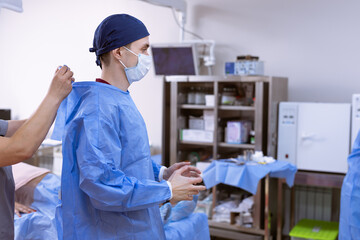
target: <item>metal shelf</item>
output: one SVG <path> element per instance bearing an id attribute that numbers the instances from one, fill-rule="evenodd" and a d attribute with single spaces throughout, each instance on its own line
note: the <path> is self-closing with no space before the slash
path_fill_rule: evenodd
<path id="1" fill-rule="evenodd" d="M 209 227 L 212 228 L 220 228 L 234 231 L 238 231 L 243 233 L 247 233 L 259 235 L 265 235 L 265 231 L 263 229 L 249 228 L 244 227 L 232 224 L 226 223 L 217 222 L 210 220 L 208 220 Z"/>
<path id="2" fill-rule="evenodd" d="M 277 115 L 277 103 L 287 100 L 287 94 L 288 82 L 286 78 L 263 76 L 171 76 L 169 77 L 164 77 L 163 120 L 163 157 L 167 160 L 166 164 L 171 165 L 179 161 L 178 156 L 179 150 L 186 151 L 197 148 L 202 149 L 216 157 L 228 153 L 238 154 L 245 149 L 259 149 L 266 153 L 270 156 L 274 155 L 276 147 L 274 137 L 276 131 Z M 178 117 L 181 115 L 187 116 L 195 112 L 197 113 L 203 110 L 212 110 L 214 114 L 215 119 L 221 118 L 225 119 L 240 118 L 240 120 L 250 118 L 254 120 L 255 140 L 255 144 L 230 144 L 223 142 L 218 142 L 220 136 L 217 135 L 219 128 L 219 124 L 214 123 L 214 138 L 212 142 L 179 141 L 179 126 Z M 259 184 L 258 190 L 254 197 L 253 228 L 247 228 L 227 223 L 219 223 L 209 220 L 210 231 L 211 235 L 233 239 L 260 239 L 269 240 L 270 233 L 268 228 L 269 200 L 269 182 L 268 175 L 265 179 L 265 185 Z M 254 85 L 254 106 L 241 106 L 221 105 L 221 101 L 218 97 L 223 87 L 228 84 L 235 85 L 239 88 L 242 83 L 250 83 Z M 183 104 L 179 102 L 179 93 L 182 92 L 186 93 L 188 86 L 204 86 L 212 88 L 215 97 L 214 102 L 214 106 L 210 106 L 190 104 Z M 213 190 L 213 201 L 212 210 L 217 202 L 216 185 Z M 277 240 L 280 240 L 282 230 L 278 220 L 277 228 L 278 236 Z"/>
<path id="3" fill-rule="evenodd" d="M 206 110 L 210 109 L 210 110 L 214 109 L 214 106 L 199 105 L 191 104 L 184 104 L 180 105 L 180 108 L 183 109 L 195 109 Z"/>
<path id="4" fill-rule="evenodd" d="M 223 142 L 220 142 L 219 145 L 220 147 L 233 148 L 248 149 L 255 149 L 255 145 L 253 144 L 231 144 Z"/>
<path id="5" fill-rule="evenodd" d="M 269 76 L 259 76 L 261 75 L 255 76 L 244 76 L 236 75 L 218 76 L 198 75 L 196 76 L 166 76 L 165 78 L 166 82 L 267 82 L 271 79 L 270 78 Z"/>
<path id="6" fill-rule="evenodd" d="M 203 142 L 187 141 L 179 141 L 180 144 L 188 145 L 192 145 L 207 146 L 213 146 L 213 142 Z"/>
<path id="7" fill-rule="evenodd" d="M 219 110 L 223 110 L 238 111 L 255 111 L 255 107 L 253 106 L 234 106 L 228 105 L 230 106 L 224 105 L 220 105 L 219 108 Z"/>

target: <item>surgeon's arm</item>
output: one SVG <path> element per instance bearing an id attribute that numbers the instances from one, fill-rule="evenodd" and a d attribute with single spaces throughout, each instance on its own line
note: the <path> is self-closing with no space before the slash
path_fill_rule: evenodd
<path id="1" fill-rule="evenodd" d="M 163 180 L 163 176 L 164 170 L 167 168 L 164 166 L 162 166 L 158 164 L 152 159 L 151 159 L 152 161 L 152 165 L 154 173 L 155 179 L 157 181 L 161 181 Z"/>
<path id="2" fill-rule="evenodd" d="M 46 96 L 34 114 L 25 122 L 22 125 L 18 130 L 13 132 L 12 128 L 7 130 L 11 132 L 5 134 L 13 136 L 9 137 L 0 137 L 0 167 L 12 165 L 30 158 L 38 148 L 45 137 L 56 115 L 57 110 L 61 102 L 70 92 L 72 88 L 71 82 L 73 74 L 66 66 L 56 72 Z"/>
<path id="3" fill-rule="evenodd" d="M 139 179 L 125 174 L 119 166 L 126 166 L 130 164 L 135 164 L 129 159 L 122 159 L 122 154 L 123 150 L 119 135 L 115 127 L 116 123 L 111 122 L 113 118 L 107 116 L 103 118 L 96 115 L 87 114 L 86 117 L 72 121 L 67 128 L 69 132 L 76 130 L 77 142 L 72 145 L 79 147 L 73 148 L 75 152 L 80 175 L 79 180 L 80 189 L 86 193 L 94 207 L 106 211 L 112 211 L 123 212 L 144 209 L 162 203 L 171 198 L 171 191 L 167 182 L 163 181 L 158 182 L 150 179 Z M 174 198 L 178 199 L 180 190 L 186 193 L 189 192 L 185 184 L 193 186 L 193 182 L 189 182 L 185 179 L 181 179 L 181 171 L 172 182 L 175 190 Z M 142 161 L 145 168 L 152 168 L 152 163 L 146 160 Z M 186 180 L 186 184 L 178 182 Z M 190 181 L 196 181 L 195 178 Z"/>

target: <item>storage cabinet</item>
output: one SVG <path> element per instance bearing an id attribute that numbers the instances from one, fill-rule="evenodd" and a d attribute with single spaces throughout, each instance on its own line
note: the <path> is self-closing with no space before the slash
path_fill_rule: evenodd
<path id="1" fill-rule="evenodd" d="M 168 166 L 180 161 L 190 160 L 194 163 L 209 158 L 214 160 L 242 156 L 245 150 L 261 151 L 266 155 L 276 157 L 277 129 L 277 109 L 279 101 L 287 101 L 287 78 L 262 76 L 229 76 L 225 77 L 215 76 L 169 76 L 164 78 L 163 123 L 163 142 L 162 148 L 163 164 Z M 244 237 L 257 239 L 268 235 L 267 220 L 268 203 L 264 197 L 269 187 L 269 178 L 259 185 L 257 193 L 254 197 L 253 228 L 246 228 L 224 223 L 219 223 L 209 220 L 211 234 L 215 236 L 228 237 Z M 217 199 L 216 186 L 212 189 L 213 197 L 213 207 L 215 207 Z M 194 129 L 198 127 L 206 130 L 187 131 L 190 123 Z M 235 126 L 240 128 L 239 132 L 228 122 L 236 122 Z M 254 136 L 249 135 L 251 129 Z"/>

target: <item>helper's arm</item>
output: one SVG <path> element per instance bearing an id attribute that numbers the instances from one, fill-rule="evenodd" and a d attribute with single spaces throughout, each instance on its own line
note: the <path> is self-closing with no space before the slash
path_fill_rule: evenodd
<path id="1" fill-rule="evenodd" d="M 8 131 L 11 131 L 5 135 L 13 135 L 10 137 L 0 137 L 0 167 L 12 165 L 30 158 L 38 148 L 45 137 L 55 118 L 57 110 L 61 102 L 70 92 L 72 88 L 71 83 L 73 74 L 66 66 L 56 72 L 48 92 L 46 96 L 34 114 L 15 132 L 16 128 L 10 125 Z"/>
<path id="2" fill-rule="evenodd" d="M 9 120 L 8 123 L 8 127 L 5 137 L 10 137 L 27 121 L 25 120 Z"/>

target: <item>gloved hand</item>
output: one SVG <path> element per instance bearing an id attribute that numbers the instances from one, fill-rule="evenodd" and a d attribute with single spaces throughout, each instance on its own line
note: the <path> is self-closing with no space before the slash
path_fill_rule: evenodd
<path id="1" fill-rule="evenodd" d="M 174 172 L 175 171 L 185 166 L 189 166 L 189 168 L 181 175 L 188 177 L 200 177 L 201 172 L 198 168 L 191 166 L 190 168 L 190 162 L 181 162 L 173 164 L 171 167 L 170 167 L 164 170 L 163 177 L 164 180 L 168 180 L 170 177 Z"/>
<path id="2" fill-rule="evenodd" d="M 174 172 L 171 176 L 168 181 L 171 183 L 173 196 L 171 200 L 171 204 L 184 200 L 193 200 L 193 195 L 197 195 L 200 191 L 206 190 L 206 186 L 196 186 L 193 184 L 197 184 L 202 182 L 202 178 L 200 177 L 189 177 L 183 176 L 183 174 L 189 172 L 194 167 L 188 166 L 184 166 L 179 169 L 174 171 Z"/>

